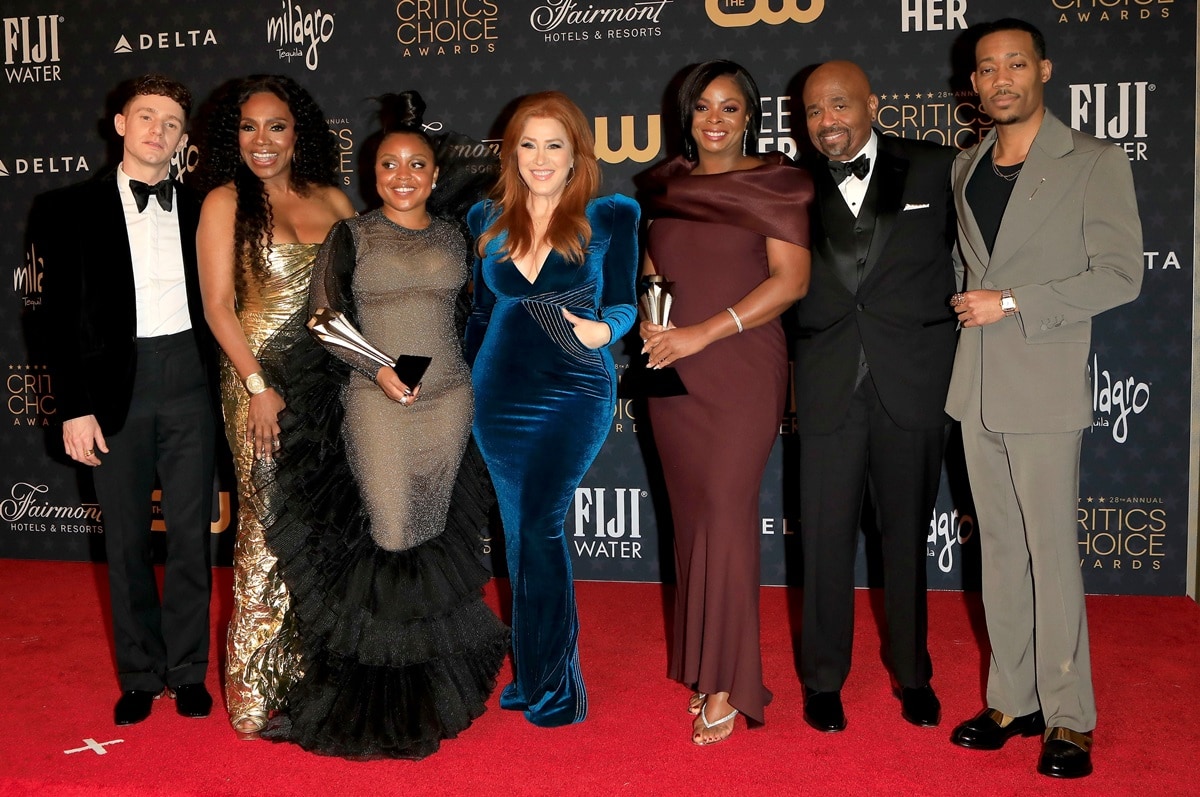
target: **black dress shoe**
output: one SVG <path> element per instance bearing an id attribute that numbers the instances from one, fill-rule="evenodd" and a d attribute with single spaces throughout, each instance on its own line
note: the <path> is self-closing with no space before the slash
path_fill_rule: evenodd
<path id="1" fill-rule="evenodd" d="M 905 687 L 901 689 L 901 696 L 902 715 L 905 720 L 914 725 L 922 727 L 936 727 L 940 721 L 941 711 L 941 705 L 932 688 L 928 684 L 922 687 L 914 688 Z"/>
<path id="2" fill-rule="evenodd" d="M 1063 778 L 1077 778 L 1089 775 L 1093 770 L 1090 754 L 1092 736 L 1062 727 L 1052 727 L 1047 735 L 1043 745 L 1037 768 L 1038 773 L 1052 777 Z"/>
<path id="3" fill-rule="evenodd" d="M 177 713 L 184 717 L 197 718 L 207 717 L 210 713 L 213 701 L 204 684 L 200 683 L 182 685 L 174 688 Z"/>
<path id="4" fill-rule="evenodd" d="M 1013 718 L 1007 726 L 1000 727 L 1005 717 L 1004 713 L 989 707 L 975 717 L 961 724 L 952 732 L 951 741 L 955 744 L 965 748 L 986 750 L 998 750 L 1012 737 L 1018 735 L 1028 737 L 1041 734 L 1045 728 L 1043 716 L 1040 710 L 1030 714 Z"/>
<path id="5" fill-rule="evenodd" d="M 847 724 L 844 713 L 839 691 L 827 692 L 819 692 L 811 690 L 805 687 L 804 720 L 813 728 L 822 732 L 838 732 L 844 730 Z"/>
<path id="6" fill-rule="evenodd" d="M 119 726 L 136 724 L 144 720 L 150 715 L 153 702 L 161 695 L 161 691 L 135 690 L 125 690 L 117 702 L 114 709 L 114 723 Z"/>

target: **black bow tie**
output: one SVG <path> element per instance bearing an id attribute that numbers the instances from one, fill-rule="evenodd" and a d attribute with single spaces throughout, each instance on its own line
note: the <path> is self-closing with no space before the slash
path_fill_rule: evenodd
<path id="1" fill-rule="evenodd" d="M 863 154 L 853 160 L 846 162 L 829 160 L 827 164 L 836 184 L 839 184 L 852 174 L 859 179 L 865 179 L 870 169 L 870 159 Z"/>
<path id="2" fill-rule="evenodd" d="M 155 196 L 162 210 L 169 212 L 172 208 L 172 184 L 169 179 L 165 179 L 153 185 L 149 185 L 143 182 L 131 179 L 129 184 L 137 205 L 139 213 L 146 209 L 151 193 Z"/>

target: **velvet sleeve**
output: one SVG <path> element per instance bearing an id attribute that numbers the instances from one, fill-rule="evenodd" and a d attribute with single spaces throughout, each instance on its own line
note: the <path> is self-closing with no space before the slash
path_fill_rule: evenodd
<path id="1" fill-rule="evenodd" d="M 79 247 L 81 243 L 77 236 L 64 235 L 61 230 L 62 219 L 70 218 L 68 194 L 61 190 L 36 198 L 30 213 L 27 232 L 28 246 L 47 267 L 44 272 L 42 297 L 44 308 L 40 328 L 43 332 L 58 405 L 57 414 L 59 422 L 93 414 L 92 391 L 85 377 L 81 347 L 84 334 L 81 325 L 84 287 L 83 260 Z"/>
<path id="2" fill-rule="evenodd" d="M 481 345 L 489 323 L 495 299 L 487 285 L 483 273 L 483 258 L 475 250 L 472 272 L 472 309 L 467 321 L 465 336 L 465 358 L 468 365 L 473 365 L 475 357 Z M 476 242 L 486 229 L 491 216 L 489 202 L 483 201 L 474 205 L 468 213 L 467 220 L 470 241 Z"/>
<path id="3" fill-rule="evenodd" d="M 640 209 L 637 203 L 628 197 L 618 194 L 610 197 L 612 208 L 611 235 L 603 266 L 603 287 L 599 312 L 600 320 L 609 326 L 611 331 L 610 344 L 615 342 L 629 332 L 636 319 L 636 276 L 638 268 L 638 227 L 640 216 Z"/>

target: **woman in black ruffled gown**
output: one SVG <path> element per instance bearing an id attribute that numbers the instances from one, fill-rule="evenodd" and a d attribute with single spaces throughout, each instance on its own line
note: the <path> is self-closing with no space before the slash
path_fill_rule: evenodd
<path id="1" fill-rule="evenodd" d="M 482 713 L 507 647 L 507 629 L 483 602 L 480 588 L 490 575 L 478 560 L 479 530 L 485 526 L 489 501 L 477 453 L 467 453 L 473 410 L 472 388 L 455 320 L 457 300 L 467 277 L 468 247 L 457 223 L 429 215 L 425 204 L 439 175 L 434 144 L 419 125 L 424 105 L 414 92 L 395 97 L 404 107 L 400 124 L 384 131 L 375 160 L 376 186 L 385 206 L 334 226 L 315 262 L 308 312 L 328 309 L 341 313 L 373 346 L 387 353 L 432 357 L 420 383 L 404 384 L 396 370 L 334 344 L 317 345 L 297 331 L 284 359 L 288 408 L 275 478 L 280 489 L 263 494 L 280 497 L 265 534 L 292 596 L 302 644 L 303 678 L 286 694 L 285 709 L 268 724 L 264 738 L 293 741 L 314 752 L 352 757 L 421 758 L 436 751 L 442 739 L 454 737 Z"/>

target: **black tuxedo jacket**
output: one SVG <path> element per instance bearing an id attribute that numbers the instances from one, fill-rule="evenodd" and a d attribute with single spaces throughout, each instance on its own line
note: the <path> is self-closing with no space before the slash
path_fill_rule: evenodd
<path id="1" fill-rule="evenodd" d="M 60 421 L 94 414 L 105 436 L 121 430 L 129 409 L 136 366 L 136 311 L 133 269 L 129 240 L 114 169 L 91 180 L 46 193 L 36 198 L 29 220 L 29 236 L 44 260 L 43 292 L 45 345 L 56 402 L 56 415 Z M 187 296 L 192 327 L 211 385 L 215 389 L 215 349 L 204 317 L 197 266 L 195 244 L 200 204 L 192 192 L 176 181 L 175 200 L 180 229 Z"/>
<path id="2" fill-rule="evenodd" d="M 809 164 L 817 193 L 810 208 L 812 237 L 812 269 L 808 292 L 796 309 L 795 382 L 797 422 L 800 433 L 825 434 L 839 428 L 856 385 L 860 351 L 864 352 L 878 395 L 889 417 L 903 429 L 927 428 L 949 422 L 943 410 L 954 355 L 956 320 L 947 300 L 956 288 L 951 251 L 956 230 L 950 173 L 956 150 L 927 142 L 886 136 L 878 132 L 878 156 L 870 180 L 877 185 L 875 227 L 857 291 L 853 291 L 837 276 L 837 258 L 854 254 L 836 251 L 829 238 L 830 225 L 846 214 L 832 213 L 846 205 L 822 157 Z"/>

